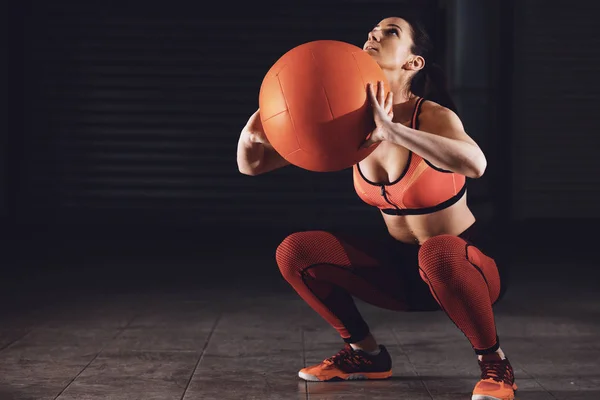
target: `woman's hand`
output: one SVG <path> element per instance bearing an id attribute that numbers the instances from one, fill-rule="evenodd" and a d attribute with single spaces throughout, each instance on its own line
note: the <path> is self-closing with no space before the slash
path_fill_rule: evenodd
<path id="1" fill-rule="evenodd" d="M 281 156 L 271 145 L 266 135 L 260 119 L 259 109 L 250 116 L 250 117 L 240 133 L 237 150 L 237 162 L 239 171 L 244 174 L 253 176 L 265 173 L 290 164 L 290 163 Z"/>
<path id="2" fill-rule="evenodd" d="M 251 143 L 256 143 L 270 146 L 270 143 L 266 135 L 260 119 L 260 114 L 258 110 L 252 114 L 244 127 L 241 132 L 241 139 L 244 139 Z"/>
<path id="3" fill-rule="evenodd" d="M 376 143 L 386 140 L 386 133 L 384 127 L 385 124 L 392 121 L 393 117 L 393 93 L 390 91 L 386 97 L 385 94 L 385 88 L 382 81 L 378 81 L 376 94 L 373 86 L 369 83 L 367 86 L 368 95 L 373 111 L 373 115 L 376 127 L 367 137 L 361 147 L 367 148 Z"/>

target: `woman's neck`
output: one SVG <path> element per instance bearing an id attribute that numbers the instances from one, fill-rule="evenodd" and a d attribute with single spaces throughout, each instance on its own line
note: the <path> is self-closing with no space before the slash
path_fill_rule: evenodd
<path id="1" fill-rule="evenodd" d="M 410 82 L 411 76 L 405 73 L 400 74 L 396 73 L 392 74 L 391 72 L 383 70 L 387 80 L 394 97 L 393 102 L 395 104 L 410 103 L 416 97 L 410 90 Z"/>

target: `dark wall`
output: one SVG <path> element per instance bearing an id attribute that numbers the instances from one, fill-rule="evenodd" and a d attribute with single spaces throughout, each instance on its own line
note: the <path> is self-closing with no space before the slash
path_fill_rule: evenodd
<path id="1" fill-rule="evenodd" d="M 0 73 L 7 78 L 2 80 L 2 87 L 4 95 L 1 97 L 0 108 L 0 224 L 5 225 L 8 212 L 7 207 L 7 163 L 7 144 L 9 128 L 8 112 L 9 102 L 9 83 L 10 79 L 8 59 L 10 42 L 6 40 L 2 47 L 2 56 L 0 62 Z M 9 15 L 9 8 L 8 4 L 3 3 L 0 7 L 2 15 Z"/>
<path id="2" fill-rule="evenodd" d="M 543 218 L 558 220 L 565 218 L 600 218 L 600 157 L 598 157 L 600 116 L 598 105 L 600 101 L 600 80 L 597 73 L 600 68 L 600 49 L 598 37 L 596 2 L 576 1 L 567 3 L 529 0 L 515 2 L 513 39 L 514 43 L 513 118 L 511 130 L 512 144 L 513 219 L 520 220 Z"/>
<path id="3" fill-rule="evenodd" d="M 289 229 L 347 225 L 382 225 L 378 211 L 362 203 L 353 191 L 350 170 L 319 175 L 292 166 L 263 176 L 249 177 L 238 173 L 235 156 L 239 133 L 250 114 L 257 108 L 257 95 L 263 76 L 276 59 L 294 46 L 316 39 L 342 40 L 361 46 L 369 30 L 382 18 L 402 12 L 402 4 L 417 4 L 438 45 L 438 62 L 444 65 L 444 10 L 433 1 L 404 2 L 398 1 L 320 2 L 318 8 L 313 5 L 248 6 L 236 9 L 227 4 L 211 4 L 216 10 L 208 12 L 205 6 L 175 3 L 168 7 L 129 1 L 112 8 L 96 1 L 76 2 L 63 0 L 54 2 L 32 1 L 24 3 L 23 21 L 24 53 L 21 78 L 24 84 L 24 127 L 12 153 L 20 177 L 13 215 L 18 226 L 29 231 L 81 235 L 101 229 L 116 234 L 128 229 L 165 230 L 188 227 L 201 229 L 212 226 L 245 231 L 272 224 Z"/>
<path id="4" fill-rule="evenodd" d="M 8 114 L 8 80 L 2 80 L 2 87 L 7 95 L 2 97 L 0 104 L 0 224 L 4 224 L 7 216 L 7 173 L 6 169 L 7 165 L 7 143 L 9 127 Z M 7 47 L 3 47 L 3 53 L 0 64 L 0 73 L 9 78 L 8 67 L 8 51 Z"/>
<path id="5" fill-rule="evenodd" d="M 498 94 L 498 82 L 493 65 L 496 61 L 494 57 L 499 51 L 497 40 L 500 33 L 495 23 L 500 5 L 497 1 L 463 0 L 443 1 L 446 8 L 446 44 L 445 48 L 446 68 L 449 79 L 451 93 L 459 109 L 461 119 L 466 131 L 482 149 L 488 162 L 484 175 L 480 178 L 469 182 L 468 202 L 478 219 L 498 219 L 498 205 L 496 193 L 498 172 L 506 161 L 497 150 L 498 129 L 493 117 L 496 110 Z M 504 102 L 511 100 L 503 98 Z"/>

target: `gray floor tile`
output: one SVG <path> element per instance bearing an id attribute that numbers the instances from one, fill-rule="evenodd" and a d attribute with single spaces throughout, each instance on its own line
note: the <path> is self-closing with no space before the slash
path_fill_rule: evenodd
<path id="1" fill-rule="evenodd" d="M 120 332 L 115 329 L 74 329 L 70 330 L 60 329 L 42 329 L 44 328 L 31 331 L 24 337 L 0 353 L 0 364 L 22 360 L 35 360 L 37 361 L 70 358 L 74 356 L 85 357 L 96 354 Z"/>
<path id="2" fill-rule="evenodd" d="M 103 353 L 91 363 L 63 393 L 58 400 L 98 400 L 102 399 L 121 400 L 159 400 L 180 399 L 183 393 L 198 359 L 198 354 L 183 352 L 146 352 L 112 351 Z"/>
<path id="3" fill-rule="evenodd" d="M 200 353 L 211 331 L 186 328 L 128 328 L 123 331 L 112 341 L 106 346 L 105 351 L 143 351 L 150 352 L 165 351 L 176 352 L 178 351 Z"/>
<path id="4" fill-rule="evenodd" d="M 309 317 L 304 317 L 299 309 L 299 305 L 295 303 L 287 303 L 282 301 L 283 304 L 272 305 L 266 304 L 263 306 L 252 305 L 246 309 L 244 305 L 240 304 L 236 309 L 224 313 L 216 329 L 220 331 L 234 330 L 239 328 L 244 329 L 256 329 L 264 331 L 287 331 L 294 330 L 298 331 L 305 326 L 310 326 L 314 320 Z"/>
<path id="5" fill-rule="evenodd" d="M 94 356 L 94 353 L 83 356 L 72 350 L 67 352 L 61 357 L 48 355 L 43 353 L 39 355 L 37 360 L 25 358 L 8 360 L 4 358 L 0 360 L 0 388 L 4 388 L 8 391 L 20 396 L 38 396 L 42 398 L 48 397 L 53 398 L 79 373 L 80 373 Z M 43 348 L 37 350 L 43 352 Z"/>
<path id="6" fill-rule="evenodd" d="M 189 400 L 201 398 L 206 399 L 224 400 L 235 399 L 306 399 L 305 384 L 299 381 L 296 374 L 296 368 L 301 361 L 301 350 L 294 353 L 282 352 L 280 356 L 231 357 L 206 355 L 203 359 L 194 376 L 184 399 Z"/>
<path id="7" fill-rule="evenodd" d="M 600 369 L 593 370 L 586 373 L 583 369 L 581 374 L 569 376 L 557 376 L 550 378 L 542 377 L 537 379 L 540 384 L 558 400 L 600 399 Z"/>
<path id="8" fill-rule="evenodd" d="M 552 393 L 555 399 L 560 400 L 596 400 L 600 398 L 600 390 L 592 390 L 590 391 L 583 391 L 579 392 L 567 391 L 556 391 Z"/>
<path id="9" fill-rule="evenodd" d="M 421 381 L 418 377 L 405 377 L 393 376 L 392 378 L 384 380 L 372 381 L 331 382 L 308 382 L 309 399 L 341 399 L 345 398 L 358 399 L 395 399 L 402 398 L 422 400 L 431 400 L 431 397 Z"/>
<path id="10" fill-rule="evenodd" d="M 600 345 L 595 338 L 588 337 L 575 339 L 559 338 L 548 338 L 520 337 L 511 339 L 512 359 L 521 366 L 531 376 L 539 379 L 546 378 L 567 378 L 571 377 L 596 378 L 600 377 Z"/>
<path id="11" fill-rule="evenodd" d="M 185 399 L 389 399 L 440 400 L 467 399 L 479 377 L 479 370 L 473 350 L 465 337 L 443 312 L 402 313 L 379 309 L 357 300 L 357 304 L 378 341 L 388 347 L 393 361 L 393 378 L 383 381 L 322 383 L 304 382 L 296 376 L 299 369 L 337 353 L 344 344 L 338 334 L 282 281 L 265 288 L 238 280 L 233 286 L 207 287 L 202 290 L 158 287 L 115 294 L 80 291 L 26 312 L 4 318 L 0 338 L 0 347 L 31 327 L 36 329 L 0 353 L 0 399 L 52 399 L 67 386 L 59 399 L 180 399 L 185 391 Z M 515 368 L 519 400 L 600 400 L 600 347 L 596 343 L 600 333 L 600 299 L 596 293 L 549 279 L 541 274 L 542 279 L 534 285 L 523 282 L 514 286 L 503 301 L 495 307 L 495 315 L 502 346 Z"/>
<path id="12" fill-rule="evenodd" d="M 203 301 L 177 302 L 168 302 L 161 304 L 155 300 L 153 304 L 148 305 L 135 316 L 128 327 L 131 328 L 148 328 L 212 330 L 220 314 L 218 303 L 213 305 L 212 303 Z"/>
<path id="13" fill-rule="evenodd" d="M 5 400 L 54 400 L 64 387 L 62 384 L 53 384 L 45 382 L 33 382 L 24 384 L 16 383 L 5 384 L 0 383 L 0 399 Z"/>
<path id="14" fill-rule="evenodd" d="M 4 349 L 10 345 L 23 338 L 29 331 L 28 329 L 0 329 L 0 353 Z"/>
<path id="15" fill-rule="evenodd" d="M 555 400 L 555 398 L 540 385 L 536 380 L 527 378 L 523 378 L 517 380 L 518 389 L 516 393 L 516 400 Z"/>
<path id="16" fill-rule="evenodd" d="M 227 330 L 220 326 L 215 330 L 200 364 L 196 371 L 184 399 L 208 399 L 276 399 L 295 398 L 306 399 L 305 384 L 298 381 L 297 372 L 303 361 L 301 332 L 297 330 L 258 330 L 253 324 L 249 328 L 240 322 L 235 330 Z"/>
<path id="17" fill-rule="evenodd" d="M 0 353 L 0 384 L 23 396 L 50 396 L 55 397 L 98 353 L 115 335 L 116 331 L 99 329 L 64 330 L 50 329 L 38 329 L 31 332 L 22 339 Z"/>
<path id="18" fill-rule="evenodd" d="M 247 331 L 240 327 L 237 332 L 231 332 L 215 331 L 206 351 L 207 355 L 215 356 L 241 358 L 261 358 L 272 357 L 276 359 L 282 358 L 282 354 L 287 354 L 294 353 L 301 357 L 302 352 L 301 331 L 292 332 Z"/>
<path id="19" fill-rule="evenodd" d="M 117 307 L 111 308 L 100 306 L 93 308 L 82 305 L 77 307 L 72 305 L 64 307 L 54 307 L 45 311 L 37 320 L 36 327 L 55 329 L 116 329 L 125 327 L 134 316 L 137 311 L 133 310 L 121 309 Z"/>

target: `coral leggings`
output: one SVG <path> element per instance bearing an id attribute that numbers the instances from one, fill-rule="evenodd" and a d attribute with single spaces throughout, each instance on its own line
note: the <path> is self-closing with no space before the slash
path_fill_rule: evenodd
<path id="1" fill-rule="evenodd" d="M 356 307 L 353 296 L 380 308 L 401 311 L 422 311 L 443 310 L 468 339 L 476 354 L 488 354 L 498 349 L 499 343 L 492 307 L 504 294 L 506 286 L 494 259 L 486 254 L 473 243 L 476 229 L 473 225 L 459 236 L 443 235 L 432 237 L 421 245 L 411 245 L 394 240 L 388 234 L 379 239 L 367 239 L 323 230 L 297 232 L 287 236 L 277 248 L 276 259 L 282 275 L 304 301 L 334 328 L 345 342 L 354 343 L 364 339 L 371 331 Z"/>

